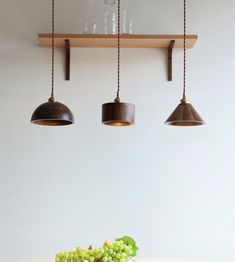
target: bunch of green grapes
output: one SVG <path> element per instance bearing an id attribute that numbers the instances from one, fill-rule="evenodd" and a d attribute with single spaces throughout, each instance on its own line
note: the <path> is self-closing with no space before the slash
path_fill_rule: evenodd
<path id="1" fill-rule="evenodd" d="M 73 251 L 67 252 L 63 252 L 56 254 L 56 258 L 55 262 L 127 262 L 129 258 L 135 256 L 138 248 L 137 247 L 134 240 L 129 237 L 125 237 L 121 239 L 117 239 L 114 243 L 110 243 L 109 241 L 105 241 L 105 242 L 102 247 L 94 249 L 91 248 L 93 247 L 89 247 L 89 249 L 85 249 L 77 248 Z"/>

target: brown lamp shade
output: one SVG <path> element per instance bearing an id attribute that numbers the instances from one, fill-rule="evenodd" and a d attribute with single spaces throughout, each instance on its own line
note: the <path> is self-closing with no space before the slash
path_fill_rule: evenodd
<path id="1" fill-rule="evenodd" d="M 54 101 L 49 101 L 45 103 L 44 103 L 37 108 L 34 112 L 32 116 L 31 121 L 33 124 L 49 126 L 58 126 L 69 125 L 74 123 L 74 118 L 72 113 L 68 107 L 61 103 Z"/>
<path id="2" fill-rule="evenodd" d="M 102 123 L 106 125 L 113 126 L 129 126 L 134 124 L 135 122 L 135 105 L 128 103 L 117 102 L 113 102 L 111 103 L 107 103 L 102 105 Z"/>
<path id="3" fill-rule="evenodd" d="M 205 124 L 205 123 L 200 116 L 196 111 L 193 106 L 189 103 L 185 102 L 181 102 L 177 107 L 175 110 L 167 120 L 165 123 L 166 124 L 176 126 L 196 126 Z"/>

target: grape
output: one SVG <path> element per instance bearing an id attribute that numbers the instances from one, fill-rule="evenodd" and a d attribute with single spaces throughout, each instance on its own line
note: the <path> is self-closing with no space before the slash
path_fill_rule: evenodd
<path id="1" fill-rule="evenodd" d="M 104 249 L 102 247 L 98 249 L 98 252 L 102 255 L 104 253 Z"/>
<path id="2" fill-rule="evenodd" d="M 112 255 L 113 251 L 110 247 L 108 250 L 108 254 Z"/>
<path id="3" fill-rule="evenodd" d="M 124 236 L 123 240 L 117 240 L 113 243 L 108 242 L 110 241 L 105 241 L 102 247 L 101 247 L 94 249 L 90 246 L 89 249 L 82 249 L 78 247 L 74 250 L 69 252 L 61 252 L 57 254 L 56 255 L 55 262 L 127 262 L 130 256 L 132 256 L 136 253 L 137 247 L 135 246 L 134 249 L 130 243 L 136 244 L 134 240 L 130 242 L 130 238 Z"/>
<path id="4" fill-rule="evenodd" d="M 109 261 L 108 260 L 108 258 L 107 257 L 103 257 L 102 261 L 105 262 Z"/>

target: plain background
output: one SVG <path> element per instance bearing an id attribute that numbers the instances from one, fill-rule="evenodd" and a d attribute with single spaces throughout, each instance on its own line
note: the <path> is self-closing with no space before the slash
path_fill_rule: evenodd
<path id="1" fill-rule="evenodd" d="M 165 126 L 164 122 L 180 101 L 182 87 L 182 50 L 174 50 L 174 82 L 166 82 L 166 51 L 158 49 L 128 49 L 122 51 L 122 97 L 124 101 L 136 103 L 136 125 L 128 128 L 112 128 L 101 125 L 101 105 L 114 99 L 116 84 L 116 49 L 72 49 L 71 82 L 64 82 L 63 50 L 56 50 L 56 76 L 57 98 L 70 107 L 76 117 L 76 124 L 68 127 L 50 128 L 31 125 L 30 118 L 34 109 L 48 98 L 50 93 L 50 49 L 39 48 L 37 34 L 41 32 L 50 32 L 50 0 L 0 0 L 0 142 L 0 259 L 31 258 L 53 258 L 55 252 L 72 249 L 77 246 L 101 245 L 104 239 L 112 240 L 126 234 L 134 237 L 140 248 L 138 257 L 153 258 L 182 258 L 235 259 L 234 239 L 235 235 L 235 211 L 234 207 L 235 191 L 234 151 L 235 139 L 235 72 L 235 0 L 188 0 L 188 33 L 199 34 L 199 39 L 194 48 L 188 52 L 188 98 L 208 124 L 206 126 L 193 128 L 177 128 Z M 131 11 L 134 33 L 171 34 L 181 34 L 183 29 L 183 0 L 123 0 L 123 5 Z M 103 0 L 56 0 L 56 31 L 63 33 L 82 33 L 84 20 L 96 21 L 98 33 L 103 31 Z"/>

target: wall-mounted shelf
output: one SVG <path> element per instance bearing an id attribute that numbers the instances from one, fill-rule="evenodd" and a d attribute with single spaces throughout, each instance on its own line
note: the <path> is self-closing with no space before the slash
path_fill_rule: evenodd
<path id="1" fill-rule="evenodd" d="M 60 48 L 65 48 L 66 60 L 66 80 L 70 80 L 70 47 L 81 47 L 104 48 L 112 48 L 117 47 L 117 35 L 109 35 L 97 34 L 93 35 L 79 34 L 55 34 L 55 47 Z M 183 35 L 121 35 L 121 48 L 164 48 L 168 49 L 168 80 L 171 81 L 172 79 L 172 54 L 173 48 L 183 48 Z M 39 37 L 40 47 L 51 47 L 51 34 L 40 33 Z M 187 35 L 186 40 L 186 48 L 192 48 L 199 37 L 196 35 Z"/>

